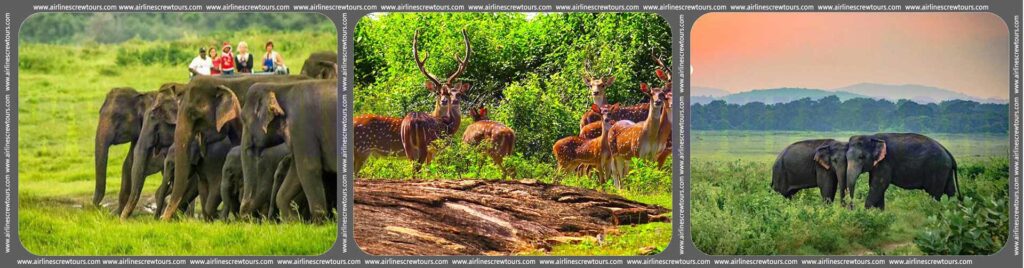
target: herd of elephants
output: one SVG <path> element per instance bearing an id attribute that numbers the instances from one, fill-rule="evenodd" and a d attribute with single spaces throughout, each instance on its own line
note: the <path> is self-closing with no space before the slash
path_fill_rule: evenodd
<path id="1" fill-rule="evenodd" d="M 187 83 L 165 83 L 157 91 L 139 92 L 130 88 L 115 88 L 108 93 L 101 108 L 95 142 L 96 187 L 92 202 L 99 206 L 105 194 L 107 156 L 110 145 L 128 143 L 132 144 L 122 167 L 121 189 L 115 213 L 123 219 L 130 218 L 140 199 L 145 177 L 162 171 L 163 179 L 157 190 L 155 217 L 169 221 L 176 213 L 194 210 L 194 200 L 198 197 L 202 204 L 202 216 L 206 219 L 223 218 L 233 215 L 279 216 L 283 219 L 296 219 L 300 211 L 308 220 L 323 221 L 333 205 L 334 192 L 328 189 L 336 187 L 337 157 L 337 52 L 318 52 L 310 55 L 299 75 L 260 74 L 221 76 L 195 76 Z M 300 206 L 299 212 L 290 208 L 293 200 Z"/>
<path id="2" fill-rule="evenodd" d="M 942 145 L 933 139 L 923 135 L 914 133 L 881 133 L 870 135 L 858 135 L 850 137 L 846 143 L 832 139 L 821 139 L 798 141 L 788 146 L 778 155 L 772 170 L 772 186 L 774 190 L 789 199 L 801 189 L 819 187 L 822 198 L 827 202 L 832 202 L 838 189 L 841 203 L 846 203 L 846 195 L 850 196 L 849 206 L 853 205 L 856 182 L 859 175 L 865 172 L 869 173 L 869 190 L 865 200 L 865 208 L 885 208 L 885 192 L 891 184 L 906 189 L 923 189 L 937 201 L 944 194 L 950 197 L 956 196 L 962 200 L 957 175 L 957 164 L 953 155 Z"/>
<path id="3" fill-rule="evenodd" d="M 321 222 L 333 216 L 336 203 L 338 162 L 337 143 L 337 52 L 311 53 L 299 75 L 266 74 L 221 76 L 196 76 L 187 83 L 166 83 L 154 92 L 139 92 L 130 88 L 112 88 L 101 107 L 95 142 L 96 187 L 92 203 L 99 205 L 105 196 L 108 150 L 111 145 L 131 143 L 121 171 L 121 188 L 115 213 L 127 220 L 138 205 L 146 177 L 161 171 L 163 178 L 155 194 L 155 217 L 167 221 L 179 213 L 193 213 L 196 199 L 200 200 L 203 219 L 254 218 Z M 909 189 L 923 189 L 935 198 L 957 195 L 956 160 L 941 144 L 923 135 L 908 133 L 890 133 L 850 137 L 848 143 L 829 139 L 797 141 L 780 153 L 773 167 L 772 188 L 787 198 L 804 188 L 819 187 L 826 202 L 832 202 L 838 189 L 842 202 L 854 192 L 857 178 L 862 172 L 870 172 L 870 187 L 865 206 L 885 209 L 884 193 L 890 184 Z M 631 158 L 644 158 L 662 165 L 671 154 L 672 101 L 671 72 L 660 58 L 652 56 L 657 64 L 655 75 L 664 86 L 653 88 L 642 82 L 640 89 L 650 100 L 630 107 L 607 103 L 604 90 L 616 80 L 609 74 L 594 76 L 588 62 L 583 81 L 589 89 L 593 103 L 580 120 L 580 133 L 557 140 L 552 149 L 560 171 L 596 172 L 600 184 L 611 178 L 617 188 L 628 171 Z M 460 96 L 472 87 L 456 80 L 467 68 L 472 50 L 464 30 L 464 57 L 454 56 L 459 66 L 445 81 L 428 72 L 417 48 L 418 30 L 413 39 L 413 58 L 426 79 L 425 88 L 434 94 L 435 106 L 431 113 L 413 112 L 400 117 L 365 114 L 353 118 L 355 173 L 359 171 L 371 155 L 403 155 L 414 161 L 415 172 L 430 161 L 433 153 L 429 146 L 435 139 L 453 135 L 461 123 Z M 500 123 L 487 119 L 487 109 L 481 106 L 469 109 L 474 122 L 466 128 L 461 140 L 470 145 L 487 144 L 483 151 L 507 174 L 501 159 L 514 151 L 515 131 Z"/>

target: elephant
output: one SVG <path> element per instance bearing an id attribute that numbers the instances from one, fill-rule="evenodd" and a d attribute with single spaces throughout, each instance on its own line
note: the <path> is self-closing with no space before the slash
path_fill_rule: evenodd
<path id="1" fill-rule="evenodd" d="M 163 170 L 164 162 L 171 144 L 174 125 L 167 122 L 174 120 L 167 115 L 176 113 L 178 99 L 183 92 L 184 84 L 169 83 L 162 86 L 143 109 L 140 131 L 138 140 L 132 144 L 131 153 L 132 165 L 122 184 L 122 193 L 127 196 L 124 206 L 118 213 L 122 218 L 126 218 L 132 214 L 140 197 L 145 178 L 150 175 Z"/>
<path id="2" fill-rule="evenodd" d="M 834 200 L 837 189 L 840 185 L 840 178 L 845 178 L 846 166 L 846 143 L 830 139 L 816 139 L 799 141 L 787 146 L 778 156 L 773 166 L 772 179 L 772 186 L 774 190 L 786 198 L 790 198 L 800 190 L 808 188 L 819 187 L 821 196 L 826 203 L 830 203 Z M 845 195 L 841 194 L 841 200 L 845 199 Z"/>
<path id="3" fill-rule="evenodd" d="M 954 157 L 943 145 L 924 135 L 913 133 L 881 133 L 872 135 L 850 136 L 847 154 L 847 188 L 853 194 L 859 174 L 869 172 L 869 190 L 865 202 L 865 208 L 878 208 L 884 210 L 885 206 L 884 195 L 890 184 L 905 189 L 923 189 L 937 201 L 944 194 L 950 197 L 956 196 L 962 200 L 957 175 L 957 164 Z"/>
<path id="4" fill-rule="evenodd" d="M 259 82 L 278 81 L 295 81 L 310 78 L 302 76 L 274 75 L 254 75 L 250 76 L 226 77 L 196 76 L 188 83 L 180 100 L 175 122 L 173 143 L 178 151 L 183 151 L 194 142 L 199 146 L 199 154 L 174 154 L 175 172 L 168 203 L 161 215 L 161 220 L 170 220 L 184 199 L 190 175 L 200 163 L 222 162 L 231 147 L 240 144 L 241 123 L 235 119 L 240 109 L 237 95 L 244 95 L 251 85 Z M 220 191 L 209 191 L 208 203 L 204 201 L 204 212 L 209 218 L 219 202 Z M 201 184 L 218 185 L 222 173 L 218 165 L 216 173 L 200 180 Z M 220 154 L 211 154 L 209 150 L 211 145 L 223 141 L 228 141 L 229 146 Z M 208 160 L 196 158 L 210 158 L 221 157 Z"/>
<path id="5" fill-rule="evenodd" d="M 335 51 L 322 51 L 320 52 L 316 52 L 310 55 L 305 61 L 300 74 L 311 78 L 328 79 L 336 78 L 338 69 L 337 67 L 338 55 Z"/>
<path id="6" fill-rule="evenodd" d="M 130 143 L 129 151 L 122 166 L 121 190 L 119 194 L 118 207 L 114 210 L 114 214 L 120 214 L 129 199 L 131 184 L 130 176 L 133 165 L 135 145 L 141 135 L 145 110 L 154 102 L 159 91 L 141 93 L 131 88 L 114 88 L 108 93 L 100 110 L 100 114 L 95 141 L 95 159 L 96 181 L 93 204 L 99 206 L 106 192 L 106 172 L 108 155 L 110 146 L 119 144 Z M 160 171 L 161 163 L 158 161 L 154 163 L 144 163 L 146 176 Z M 177 83 L 167 83 L 161 86 L 161 90 L 181 90 L 184 85 Z"/>
<path id="7" fill-rule="evenodd" d="M 244 169 L 249 173 L 251 161 L 246 161 L 262 149 L 283 139 L 291 153 L 295 176 L 287 176 L 277 193 L 275 203 L 285 219 L 293 218 L 288 207 L 294 197 L 303 191 L 308 203 L 312 221 L 318 223 L 323 221 L 328 215 L 327 196 L 323 172 L 338 173 L 337 162 L 337 80 L 314 80 L 285 83 L 259 83 L 252 86 L 244 97 L 243 108 L 240 116 L 243 123 L 243 150 L 242 157 Z M 286 187 L 290 181 L 297 181 L 301 187 Z"/>
<path id="8" fill-rule="evenodd" d="M 166 198 L 170 193 L 170 189 L 173 185 L 174 167 L 174 154 L 176 153 L 173 146 L 168 149 L 167 156 L 164 161 L 162 176 L 162 180 L 156 192 L 154 197 L 156 204 L 156 208 L 154 211 L 154 218 L 159 219 L 161 215 L 160 212 L 164 210 L 166 203 Z M 190 184 L 185 195 L 187 200 L 193 200 L 199 195 L 198 188 L 198 184 Z M 179 210 L 188 215 L 193 215 L 194 202 L 187 202 L 179 204 Z M 198 145 L 194 144 L 188 148 L 191 153 L 198 153 Z M 199 180 L 194 173 L 189 180 Z"/>
<path id="9" fill-rule="evenodd" d="M 273 189 L 271 192 L 271 200 L 277 201 L 277 194 L 282 187 L 287 188 L 286 192 L 301 191 L 301 186 L 296 178 L 294 166 L 292 166 L 292 157 L 289 155 L 280 161 L 274 175 Z M 332 172 L 323 172 L 322 177 L 325 183 L 325 191 L 327 193 L 327 203 L 329 212 L 337 209 L 337 174 Z M 290 201 L 297 205 L 299 214 L 308 220 L 310 217 L 310 210 L 304 194 L 298 194 Z M 280 214 L 276 205 L 270 205 L 270 218 L 277 218 Z M 285 220 L 289 220 L 296 214 L 290 211 L 285 217 Z M 334 218 L 334 213 L 328 213 L 328 218 Z M 289 179 L 285 177 L 291 176 Z"/>
<path id="10" fill-rule="evenodd" d="M 244 217 L 256 216 L 263 217 L 269 217 L 270 210 L 273 206 L 271 197 L 273 189 L 274 177 L 276 173 L 280 162 L 291 153 L 286 144 L 281 143 L 260 151 L 254 161 L 255 163 L 253 171 L 246 170 L 242 158 L 244 149 L 239 145 L 238 163 L 240 188 L 240 214 Z M 248 175 L 243 171 L 249 171 Z"/>
<path id="11" fill-rule="evenodd" d="M 227 155 L 222 168 L 222 174 L 220 187 L 221 197 L 223 204 L 223 208 L 221 212 L 220 218 L 224 220 L 228 220 L 230 216 L 239 217 L 240 203 L 240 192 L 242 181 L 241 150 L 241 146 L 235 146 L 230 149 Z"/>

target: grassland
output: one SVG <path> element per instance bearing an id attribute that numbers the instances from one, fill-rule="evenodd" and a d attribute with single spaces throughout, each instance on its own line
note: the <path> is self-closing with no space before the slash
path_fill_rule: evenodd
<path id="1" fill-rule="evenodd" d="M 813 138 L 832 138 L 844 140 L 855 133 L 710 131 L 692 132 L 691 153 L 691 213 L 692 235 L 697 248 L 708 254 L 723 255 L 921 255 L 925 253 L 915 242 L 935 215 L 940 214 L 950 201 L 936 202 L 924 192 L 890 187 L 886 195 L 887 205 L 885 211 L 863 209 L 863 199 L 868 189 L 866 179 L 859 180 L 857 209 L 849 210 L 835 204 L 827 205 L 822 202 L 818 189 L 805 189 L 788 201 L 770 188 L 772 165 L 777 153 L 792 142 Z M 968 199 L 1005 203 L 1008 189 L 1008 138 L 1004 135 L 972 134 L 927 134 L 947 147 L 958 160 L 960 185 Z M 1002 218 L 979 228 L 1005 226 L 1006 216 Z M 1009 212 L 1004 204 L 995 214 L 1005 215 Z"/>
<path id="2" fill-rule="evenodd" d="M 150 91 L 167 82 L 187 82 L 187 65 L 193 55 L 170 62 L 161 62 L 147 58 L 135 59 L 142 63 L 119 64 L 117 59 L 147 54 L 134 52 L 159 51 L 168 47 L 193 51 L 198 47 L 219 42 L 211 40 L 247 40 L 251 43 L 273 39 L 294 73 L 299 71 L 302 62 L 311 52 L 337 49 L 337 39 L 335 33 L 294 32 L 288 33 L 265 33 L 249 31 L 222 36 L 189 37 L 173 42 L 131 41 L 116 45 L 83 44 L 72 45 L 23 44 L 19 49 L 18 173 L 19 232 L 22 245 L 36 255 L 314 255 L 324 253 L 333 246 L 337 231 L 334 223 L 317 226 L 296 224 L 209 223 L 193 220 L 183 220 L 170 223 L 157 222 L 148 214 L 138 216 L 124 223 L 109 213 L 110 208 L 94 208 L 89 200 L 94 187 L 93 142 L 100 107 L 108 90 L 114 87 L 132 87 L 140 91 Z M 108 166 L 108 184 L 105 202 L 115 202 L 120 184 L 120 168 L 129 145 L 112 146 Z M 160 179 L 158 174 L 147 178 L 143 200 L 150 199 Z"/>

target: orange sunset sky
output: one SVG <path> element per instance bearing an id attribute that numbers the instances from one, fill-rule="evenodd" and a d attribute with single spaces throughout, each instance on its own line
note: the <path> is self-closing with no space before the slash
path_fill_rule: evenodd
<path id="1" fill-rule="evenodd" d="M 938 87 L 977 97 L 1007 99 L 1009 89 L 1009 54 L 1007 25 L 998 17 L 987 13 L 714 13 L 701 16 L 694 24 L 691 37 L 692 86 L 723 89 L 732 92 L 781 87 L 798 87 L 832 89 L 865 82 L 887 84 L 915 84 Z"/>

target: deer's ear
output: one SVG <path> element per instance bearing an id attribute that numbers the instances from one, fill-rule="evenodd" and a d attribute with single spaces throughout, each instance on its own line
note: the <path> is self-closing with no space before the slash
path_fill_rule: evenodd
<path id="1" fill-rule="evenodd" d="M 583 79 L 583 83 L 587 85 L 589 85 L 591 80 L 589 77 L 585 76 L 583 76 L 582 79 Z"/>
<path id="2" fill-rule="evenodd" d="M 488 112 L 489 111 L 485 108 L 481 107 L 479 113 L 482 116 L 486 116 L 486 115 Z"/>
<path id="3" fill-rule="evenodd" d="M 617 104 L 612 105 L 610 111 L 615 111 L 619 110 L 620 106 L 619 103 L 615 103 Z"/>
<path id="4" fill-rule="evenodd" d="M 458 86 L 460 90 L 459 89 L 460 94 L 465 93 L 469 90 L 471 85 L 468 83 L 460 83 Z"/>
<path id="5" fill-rule="evenodd" d="M 640 86 L 641 92 L 649 96 L 651 95 L 650 89 L 649 89 L 647 84 L 645 83 L 641 83 Z"/>
<path id="6" fill-rule="evenodd" d="M 611 84 L 615 81 L 615 77 L 613 76 L 609 76 L 604 79 L 604 83 L 606 87 L 607 86 Z"/>
<path id="7" fill-rule="evenodd" d="M 594 112 L 600 114 L 600 109 L 597 104 L 592 104 L 591 109 Z"/>
<path id="8" fill-rule="evenodd" d="M 664 71 L 660 69 L 657 69 L 656 72 L 656 76 L 660 79 L 667 82 L 668 78 Z"/>
<path id="9" fill-rule="evenodd" d="M 437 93 L 436 89 L 436 85 L 429 80 L 427 80 L 426 82 L 425 80 L 424 86 L 427 90 L 433 93 Z"/>

